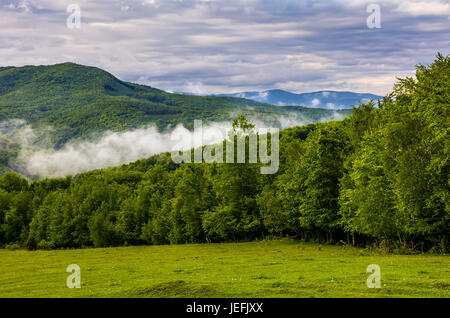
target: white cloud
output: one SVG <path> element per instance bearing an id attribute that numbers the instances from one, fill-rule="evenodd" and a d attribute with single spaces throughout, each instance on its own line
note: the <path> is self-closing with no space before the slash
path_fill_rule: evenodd
<path id="1" fill-rule="evenodd" d="M 261 100 L 266 100 L 268 98 L 269 94 L 269 92 L 259 92 L 258 94 L 258 98 L 263 99 Z"/>
<path id="2" fill-rule="evenodd" d="M 311 103 L 312 106 L 315 107 L 319 105 L 320 104 L 320 100 L 318 99 L 313 99 Z"/>
<path id="3" fill-rule="evenodd" d="M 396 11 L 409 14 L 413 16 L 435 15 L 440 16 L 447 16 L 450 14 L 449 9 L 449 5 L 448 1 L 431 0 L 425 1 L 421 0 L 417 1 L 413 1 L 397 1 L 397 6 Z"/>
<path id="4" fill-rule="evenodd" d="M 160 132 L 153 126 L 118 133 L 108 132 L 96 141 L 75 141 L 67 143 L 62 149 L 56 150 L 52 148 L 42 149 L 32 145 L 35 138 L 35 132 L 28 126 L 16 131 L 25 136 L 21 141 L 22 149 L 17 160 L 13 165 L 25 171 L 30 175 L 36 175 L 42 177 L 60 177 L 77 174 L 86 171 L 124 164 L 136 161 L 143 158 L 147 158 L 155 154 L 179 150 L 192 149 L 194 133 L 179 125 L 173 131 Z M 204 125 L 204 144 L 216 143 L 224 139 L 225 134 L 216 134 L 232 124 L 227 123 L 214 123 L 209 125 Z"/>
<path id="5" fill-rule="evenodd" d="M 387 10 L 391 9 L 397 12 L 406 14 L 414 16 L 425 16 L 429 15 L 444 16 L 449 16 L 449 4 L 447 0 L 379 0 L 375 1 L 367 0 L 334 0 L 338 3 L 345 6 L 349 6 L 354 8 L 359 7 L 365 7 L 372 3 L 377 3 L 382 5 Z"/>

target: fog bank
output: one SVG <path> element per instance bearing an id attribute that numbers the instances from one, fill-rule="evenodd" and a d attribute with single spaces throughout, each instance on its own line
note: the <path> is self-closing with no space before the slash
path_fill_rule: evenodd
<path id="1" fill-rule="evenodd" d="M 173 129 L 161 132 L 154 126 L 148 126 L 124 132 L 106 132 L 99 138 L 87 141 L 69 141 L 62 149 L 54 149 L 50 141 L 52 131 L 51 127 L 34 129 L 23 120 L 18 119 L 0 122 L 0 146 L 2 151 L 13 149 L 18 154 L 9 161 L 9 167 L 26 175 L 41 178 L 63 177 L 69 175 L 73 175 L 87 171 L 130 163 L 156 154 L 178 150 L 186 150 L 193 147 L 194 131 L 190 131 L 180 124 Z M 257 114 L 249 117 L 249 121 L 255 124 L 257 128 L 265 128 L 276 127 L 281 129 L 308 124 L 312 122 L 296 114 L 290 114 L 278 116 Z M 225 131 L 231 128 L 231 122 L 203 124 L 203 145 L 218 143 L 226 137 Z M 336 112 L 334 115 L 323 118 L 319 121 L 339 120 L 344 118 Z"/>

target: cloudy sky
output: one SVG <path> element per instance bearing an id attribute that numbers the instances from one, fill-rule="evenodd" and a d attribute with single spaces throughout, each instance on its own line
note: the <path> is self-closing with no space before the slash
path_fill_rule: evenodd
<path id="1" fill-rule="evenodd" d="M 243 0 L 0 0 L 0 66 L 53 64 L 68 61 L 103 68 L 121 79 L 145 84 L 170 91 L 201 93 L 228 93 L 252 90 L 283 89 L 299 93 L 320 90 L 350 90 L 384 95 L 389 92 L 396 76 L 412 75 L 416 63 L 430 63 L 438 51 L 449 55 L 450 32 L 449 7 L 447 0 Z M 367 28 L 367 18 L 372 14 L 366 10 L 370 3 L 379 4 L 381 11 L 381 28 Z M 81 25 L 80 29 L 67 27 L 69 4 L 77 4 L 81 9 Z"/>

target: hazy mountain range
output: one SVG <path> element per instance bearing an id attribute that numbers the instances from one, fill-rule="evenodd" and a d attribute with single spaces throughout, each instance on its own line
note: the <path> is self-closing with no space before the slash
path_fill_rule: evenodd
<path id="1" fill-rule="evenodd" d="M 339 109 L 350 109 L 360 103 L 365 103 L 372 99 L 376 101 L 382 98 L 382 96 L 366 93 L 359 93 L 343 91 L 322 91 L 297 94 L 282 90 L 266 90 L 268 91 L 256 92 L 246 92 L 214 95 L 217 96 L 238 97 L 279 106 L 285 106 L 296 105 L 314 108 Z"/>

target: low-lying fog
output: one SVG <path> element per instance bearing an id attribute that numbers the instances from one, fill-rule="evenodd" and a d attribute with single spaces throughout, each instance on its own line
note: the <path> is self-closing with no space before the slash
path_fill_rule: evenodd
<path id="1" fill-rule="evenodd" d="M 62 177 L 96 169 L 125 164 L 160 153 L 178 150 L 185 150 L 191 147 L 194 133 L 181 125 L 160 133 L 155 126 L 148 126 L 128 131 L 118 132 L 107 131 L 101 137 L 91 141 L 82 140 L 70 141 L 60 149 L 54 149 L 50 142 L 52 131 L 51 127 L 43 129 L 34 129 L 23 120 L 17 119 L 0 122 L 0 145 L 13 144 L 20 149 L 16 158 L 10 160 L 9 165 L 13 169 L 29 176 L 36 176 L 41 178 L 50 177 Z M 223 140 L 226 135 L 225 130 L 231 128 L 231 122 L 203 124 L 203 145 L 218 143 Z M 281 116 L 276 118 L 277 122 L 275 126 L 282 129 L 289 127 L 305 125 L 312 122 L 296 116 Z M 251 122 L 255 123 L 257 128 L 269 128 L 268 120 L 259 118 L 249 118 Z M 321 121 L 337 120 L 342 119 L 340 114 L 334 112 L 334 115 L 321 119 Z M 273 117 L 269 119 L 273 124 Z"/>

